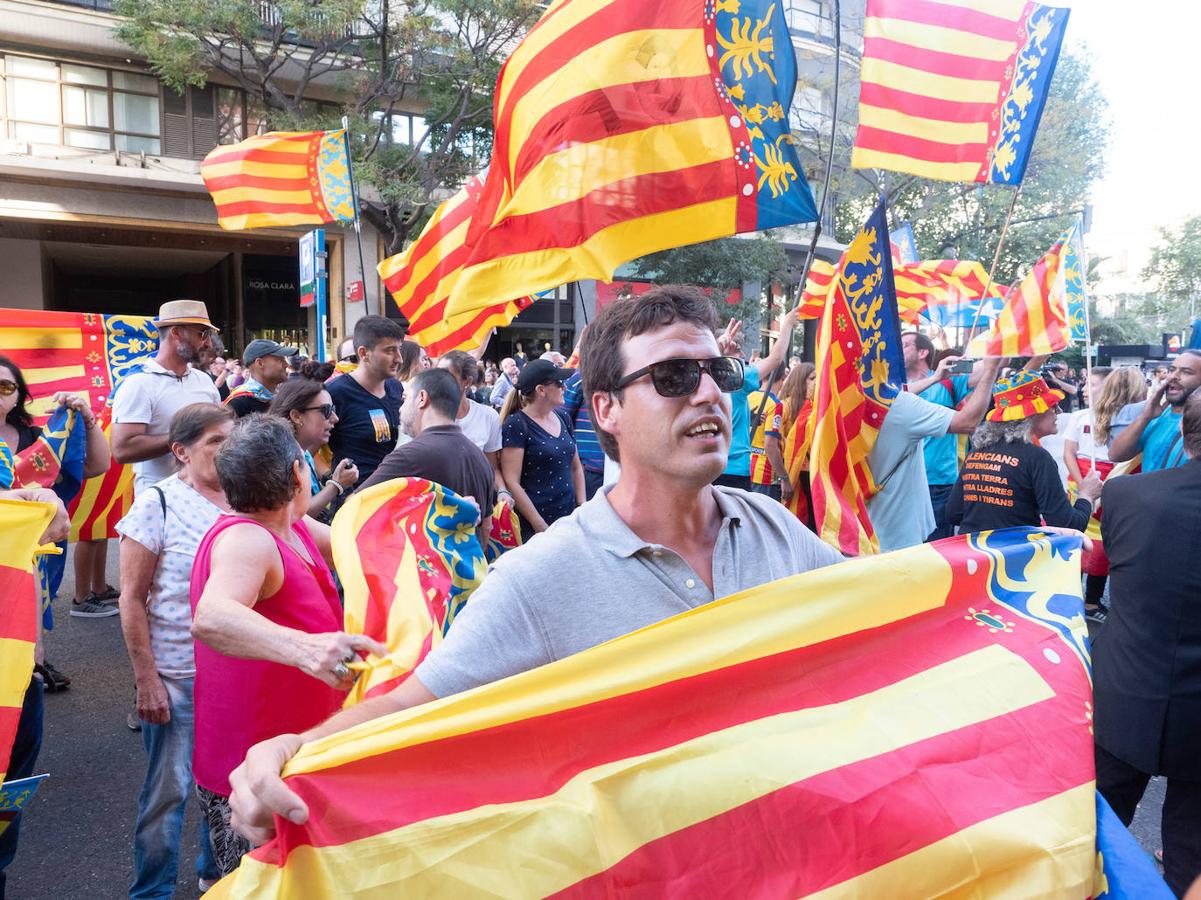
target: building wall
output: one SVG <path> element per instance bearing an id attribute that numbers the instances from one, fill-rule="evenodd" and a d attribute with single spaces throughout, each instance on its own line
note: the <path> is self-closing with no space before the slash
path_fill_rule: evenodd
<path id="1" fill-rule="evenodd" d="M 40 242 L 35 240 L 0 238 L 0 266 L 4 274 L 0 281 L 0 306 L 11 308 L 30 309 L 41 309 L 43 305 L 43 278 Z"/>

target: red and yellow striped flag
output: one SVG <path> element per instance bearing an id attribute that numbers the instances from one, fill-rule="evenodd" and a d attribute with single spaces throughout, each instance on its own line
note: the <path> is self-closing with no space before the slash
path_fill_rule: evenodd
<path id="1" fill-rule="evenodd" d="M 1059 54 L 1069 10 L 1021 0 L 868 0 L 865 13 L 858 130 L 852 155 L 853 167 L 886 169 L 947 181 L 1016 184 L 1021 182 Z"/>
<path id="2" fill-rule="evenodd" d="M 0 782 L 4 782 L 26 690 L 32 675 L 37 627 L 42 611 L 34 569 L 34 552 L 44 531 L 53 519 L 55 508 L 52 504 L 0 500 L 0 532 L 4 537 L 0 544 L 0 677 Z"/>
<path id="3" fill-rule="evenodd" d="M 906 310 L 910 310 L 915 322 L 917 313 L 926 314 L 928 318 L 942 319 L 927 312 L 933 307 L 959 309 L 988 297 L 999 301 L 1003 297 L 995 284 L 990 284 L 984 267 L 978 261 L 930 260 L 893 266 L 898 302 L 902 317 L 906 319 Z"/>
<path id="4" fill-rule="evenodd" d="M 878 490 L 867 460 L 891 404 L 906 382 L 884 204 L 882 200 L 845 252 L 818 330 L 817 375 L 813 414 L 808 435 L 813 512 L 819 535 L 842 553 L 851 556 L 878 552 L 879 545 L 867 511 L 867 502 Z"/>
<path id="5" fill-rule="evenodd" d="M 408 336 L 424 347 L 431 356 L 439 356 L 456 349 L 469 350 L 477 348 L 492 328 L 506 326 L 536 298 L 529 296 L 495 303 L 454 318 L 446 318 L 447 300 L 461 272 L 469 250 L 465 237 L 484 181 L 474 175 L 458 193 L 440 206 L 414 243 L 401 253 L 383 260 L 377 268 L 400 313 L 409 321 Z"/>
<path id="6" fill-rule="evenodd" d="M 1059 275 L 1063 245 L 1061 240 L 1044 254 L 1019 284 L 1010 290 L 1005 305 L 986 331 L 974 337 L 965 350 L 966 357 L 1024 357 L 1048 354 L 1064 349 L 1070 342 L 1070 332 L 1063 292 L 1064 281 Z"/>
<path id="7" fill-rule="evenodd" d="M 252 851 L 212 898 L 353 898 L 474 894 L 502 897 L 711 896 L 783 897 L 1088 896 L 1094 892 L 1096 819 L 1088 657 L 1079 580 L 1079 539 L 1013 529 L 939 542 L 788 578 L 726 598 L 545 666 L 333 735 L 304 747 L 284 770 L 287 782 L 313 813 L 303 826 L 277 819 L 277 838 Z"/>
<path id="8" fill-rule="evenodd" d="M 818 319 L 822 317 L 829 294 L 833 288 L 837 269 L 835 265 L 816 258 L 811 265 L 798 307 L 799 311 L 798 320 Z"/>
<path id="9" fill-rule="evenodd" d="M 346 706 L 390 690 L 402 681 L 441 639 L 483 576 L 487 564 L 475 530 L 479 509 L 445 487 L 421 479 L 405 478 L 384 482 L 353 494 L 334 518 L 331 537 L 334 558 L 344 592 L 344 624 L 347 632 L 364 634 L 386 645 L 391 653 L 386 659 L 369 658 L 366 664 L 351 664 L 363 672 L 348 695 Z"/>
<path id="10" fill-rule="evenodd" d="M 585 277 L 609 281 L 619 264 L 655 251 L 749 231 L 816 220 L 817 211 L 789 130 L 788 113 L 796 83 L 796 62 L 783 9 L 775 0 L 743 0 L 733 3 L 698 0 L 561 0 L 551 5 L 506 61 L 496 85 L 494 152 L 464 240 L 469 248 L 442 315 L 449 320 Z"/>
<path id="11" fill-rule="evenodd" d="M 51 411 L 51 397 L 59 390 L 85 395 L 107 436 L 111 428 L 111 408 L 107 402 L 126 375 L 157 349 L 158 333 L 149 317 L 0 309 L 0 347 L 21 369 L 34 398 L 29 407 L 37 424 L 45 424 Z M 133 467 L 113 463 L 105 474 L 86 480 L 70 509 L 72 519 L 71 540 L 99 540 L 116 536 L 115 527 L 133 501 Z"/>
<path id="12" fill-rule="evenodd" d="M 242 230 L 264 227 L 353 222 L 355 217 L 355 200 L 351 189 L 350 166 L 344 130 L 326 132 L 273 132 L 252 137 L 237 144 L 217 147 L 206 156 L 201 166 L 201 174 L 217 208 L 218 223 L 225 230 Z"/>

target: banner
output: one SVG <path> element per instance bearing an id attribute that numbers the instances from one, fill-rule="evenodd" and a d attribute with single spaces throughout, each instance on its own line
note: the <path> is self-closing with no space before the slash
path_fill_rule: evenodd
<path id="1" fill-rule="evenodd" d="M 213 892 L 213 898 L 450 896 L 477 895 L 504 897 L 653 895 L 778 897 L 1091 896 L 1103 882 L 1098 856 L 1088 647 L 1080 593 L 1079 539 L 1016 529 L 953 539 L 813 571 L 742 592 L 545 666 L 350 729 L 303 747 L 284 773 L 313 814 L 303 826 L 276 819 L 277 838 L 252 852 Z M 1147 873 L 1121 887 L 1131 896 L 1153 896 L 1163 883 Z"/>

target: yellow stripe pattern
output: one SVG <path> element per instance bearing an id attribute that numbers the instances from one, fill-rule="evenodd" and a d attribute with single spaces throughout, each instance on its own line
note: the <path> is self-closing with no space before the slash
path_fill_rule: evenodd
<path id="1" fill-rule="evenodd" d="M 1055 353 L 1067 347 L 1070 342 L 1066 311 L 1062 290 L 1063 280 L 1058 277 L 1061 245 L 1057 244 L 1031 270 L 1011 293 L 1000 313 L 986 331 L 974 337 L 965 350 L 966 357 L 1026 357 Z"/>

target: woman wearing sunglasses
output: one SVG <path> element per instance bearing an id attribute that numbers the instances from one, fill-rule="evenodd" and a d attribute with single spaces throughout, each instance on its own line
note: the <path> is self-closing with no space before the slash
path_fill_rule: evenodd
<path id="1" fill-rule="evenodd" d="M 574 371 L 557 367 L 551 360 L 538 359 L 527 363 L 519 376 L 516 390 L 506 399 L 502 414 L 501 470 L 519 516 L 523 543 L 536 533 L 544 531 L 559 518 L 569 515 L 586 498 L 584 472 L 578 454 L 570 417 L 560 409 L 564 401 L 564 382 Z"/>
<path id="2" fill-rule="evenodd" d="M 312 363 L 306 363 L 301 372 L 302 377 L 287 381 L 277 390 L 268 409 L 268 413 L 288 420 L 302 449 L 309 470 L 312 492 L 308 514 L 315 517 L 321 514 L 330 503 L 355 485 L 359 476 L 358 469 L 350 459 L 342 459 L 331 472 L 323 463 L 320 470 L 314 453 L 326 444 L 338 418 L 331 396 L 325 388 L 323 379 L 317 378 Z"/>

